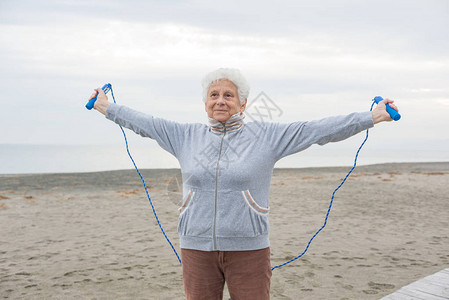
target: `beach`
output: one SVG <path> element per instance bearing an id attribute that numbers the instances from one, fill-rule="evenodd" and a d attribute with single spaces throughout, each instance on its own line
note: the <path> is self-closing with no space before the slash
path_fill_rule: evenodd
<path id="1" fill-rule="evenodd" d="M 48 174 L 0 175 L 0 299 L 183 299 L 182 271 L 176 256 L 160 231 L 140 178 L 133 169 L 103 172 Z M 418 279 L 449 267 L 449 162 L 431 163 L 408 163 L 358 166 L 336 194 L 326 227 L 315 238 L 304 256 L 281 268 L 273 270 L 271 289 L 271 299 L 379 299 Z M 280 264 L 302 253 L 310 239 L 323 224 L 333 192 L 351 167 L 319 167 L 321 168 L 274 169 L 270 194 L 270 233 L 272 266 Z M 177 230 L 178 208 L 182 200 L 180 171 L 176 169 L 149 169 L 141 171 L 163 228 L 179 253 Z"/>

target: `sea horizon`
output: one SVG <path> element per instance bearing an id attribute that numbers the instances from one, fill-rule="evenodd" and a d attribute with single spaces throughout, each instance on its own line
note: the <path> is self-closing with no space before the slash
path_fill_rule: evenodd
<path id="1" fill-rule="evenodd" d="M 126 149 L 123 145 L 48 145 L 26 144 L 0 144 L 0 175 L 60 173 L 78 173 L 112 171 L 135 169 L 127 154 Z M 359 146 L 355 143 L 346 143 L 345 145 L 331 144 L 324 146 L 313 146 L 307 150 L 282 159 L 276 164 L 274 168 L 302 168 L 325 167 L 347 167 L 353 165 L 356 152 Z M 371 147 L 364 147 L 358 155 L 357 166 L 390 163 L 428 163 L 449 162 L 449 153 L 440 149 L 424 150 L 403 149 L 396 151 L 378 149 Z M 175 157 L 160 148 L 156 144 L 142 145 L 130 145 L 130 151 L 139 169 L 181 169 Z"/>

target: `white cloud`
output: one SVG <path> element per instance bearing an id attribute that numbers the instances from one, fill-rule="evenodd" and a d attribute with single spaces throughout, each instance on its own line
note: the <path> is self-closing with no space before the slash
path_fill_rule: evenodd
<path id="1" fill-rule="evenodd" d="M 360 75 L 368 71 L 381 72 L 388 76 L 387 72 L 446 72 L 449 68 L 449 61 L 435 60 L 428 58 L 415 59 L 404 54 L 394 54 L 385 49 L 348 41 L 348 37 L 334 36 L 325 33 L 304 35 L 300 37 L 253 36 L 249 34 L 225 33 L 203 28 L 171 23 L 151 23 L 116 21 L 90 20 L 89 22 L 71 23 L 61 27 L 56 27 L 49 25 L 0 25 L 3 56 L 17 62 L 28 71 L 35 71 L 76 76 L 89 75 L 93 76 L 115 71 L 127 75 L 143 75 L 154 77 L 176 73 L 182 76 L 194 70 L 203 70 L 215 65 L 236 65 L 256 75 L 275 78 L 328 77 L 337 78 L 351 73 L 351 80 L 361 79 Z"/>
<path id="2" fill-rule="evenodd" d="M 449 124 L 448 115 L 447 84 L 449 80 L 448 1 L 290 1 L 282 0 L 273 5 L 272 1 L 229 1 L 220 3 L 205 1 L 102 1 L 93 3 L 86 1 L 6 1 L 0 4 L 0 57 L 0 83 L 2 108 L 0 126 L 8 129 L 1 133 L 0 142 L 91 143 L 97 138 L 84 133 L 94 127 L 104 133 L 104 142 L 115 142 L 117 136 L 107 133 L 110 128 L 103 120 L 83 111 L 84 100 L 95 86 L 112 81 L 121 102 L 139 109 L 176 120 L 201 122 L 205 120 L 200 101 L 199 83 L 202 76 L 215 67 L 232 66 L 240 68 L 252 84 L 252 97 L 262 90 L 279 103 L 284 111 L 282 121 L 304 120 L 368 109 L 372 97 L 379 95 L 396 99 L 404 119 L 387 130 L 379 129 L 386 138 L 398 135 L 402 138 L 416 141 L 422 138 L 444 136 Z M 72 127 L 69 137 L 64 131 Z"/>

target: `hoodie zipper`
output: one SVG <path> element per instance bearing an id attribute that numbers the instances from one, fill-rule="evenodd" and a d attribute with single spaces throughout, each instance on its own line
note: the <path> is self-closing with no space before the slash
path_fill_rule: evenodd
<path id="1" fill-rule="evenodd" d="M 224 125 L 224 132 L 221 141 L 218 158 L 217 163 L 216 171 L 215 188 L 215 199 L 214 214 L 213 233 L 213 241 L 214 251 L 218 250 L 217 249 L 216 229 L 217 210 L 218 202 L 218 175 L 220 162 L 222 149 L 224 139 L 226 132 L 226 128 Z"/>

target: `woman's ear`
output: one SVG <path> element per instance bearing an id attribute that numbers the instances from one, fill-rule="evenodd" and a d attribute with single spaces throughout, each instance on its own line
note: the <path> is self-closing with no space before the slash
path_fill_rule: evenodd
<path id="1" fill-rule="evenodd" d="M 242 114 L 244 111 L 245 111 L 247 102 L 247 100 L 246 98 L 244 104 L 241 105 L 240 110 Z"/>

